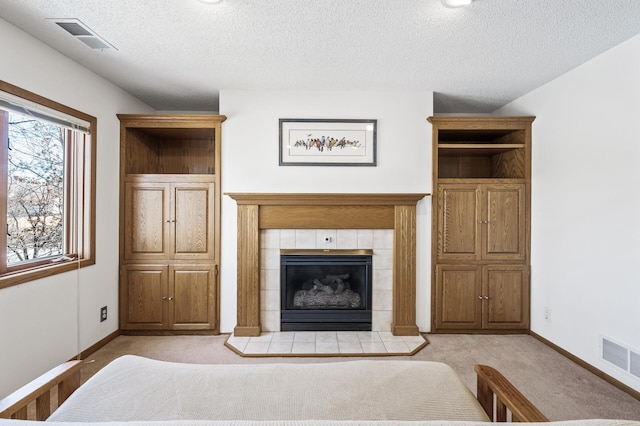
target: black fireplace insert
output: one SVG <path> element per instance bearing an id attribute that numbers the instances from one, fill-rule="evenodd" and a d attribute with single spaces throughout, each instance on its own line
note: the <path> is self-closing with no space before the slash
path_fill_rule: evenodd
<path id="1" fill-rule="evenodd" d="M 371 331 L 372 279 L 372 250 L 328 250 L 296 251 L 282 250 L 281 255 L 281 331 L 361 330 Z"/>

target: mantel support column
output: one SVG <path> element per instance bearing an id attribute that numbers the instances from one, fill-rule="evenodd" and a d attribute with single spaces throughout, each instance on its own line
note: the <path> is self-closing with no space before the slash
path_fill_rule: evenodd
<path id="1" fill-rule="evenodd" d="M 416 322 L 416 205 L 395 205 L 394 239 L 394 253 L 392 303 L 393 305 L 391 331 L 394 336 L 409 336 L 420 335 Z"/>
<path id="2" fill-rule="evenodd" d="M 238 225 L 237 252 L 237 324 L 234 330 L 234 336 L 259 336 L 261 332 L 260 321 L 260 250 L 259 227 L 259 206 L 240 204 L 238 208 L 237 227 Z"/>

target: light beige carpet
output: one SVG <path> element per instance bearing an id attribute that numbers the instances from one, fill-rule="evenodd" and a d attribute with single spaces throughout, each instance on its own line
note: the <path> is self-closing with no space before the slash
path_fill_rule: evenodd
<path id="1" fill-rule="evenodd" d="M 486 364 L 498 369 L 551 420 L 563 420 L 597 418 L 640 420 L 640 402 L 576 364 L 529 335 L 425 335 L 430 343 L 414 356 L 400 357 L 382 357 L 378 359 L 401 359 L 438 361 L 446 363 L 454 368 L 468 387 L 475 392 L 476 383 L 473 368 L 474 364 Z M 215 336 L 120 336 L 87 358 L 88 363 L 83 370 L 83 381 L 119 355 L 132 354 L 156 359 L 176 362 L 222 364 L 271 363 L 277 362 L 298 363 L 331 362 L 360 359 L 356 357 L 280 357 L 248 358 L 239 356 L 223 345 L 229 335 Z"/>

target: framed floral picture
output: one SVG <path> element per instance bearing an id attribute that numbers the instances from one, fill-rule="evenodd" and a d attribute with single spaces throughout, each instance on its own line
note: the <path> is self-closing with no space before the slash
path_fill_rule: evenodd
<path id="1" fill-rule="evenodd" d="M 279 165 L 284 166 L 376 166 L 376 144 L 377 120 L 359 119 L 279 119 Z"/>

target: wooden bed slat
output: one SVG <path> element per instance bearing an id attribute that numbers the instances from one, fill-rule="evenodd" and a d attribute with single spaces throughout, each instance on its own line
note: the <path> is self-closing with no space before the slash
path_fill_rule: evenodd
<path id="1" fill-rule="evenodd" d="M 489 418 L 493 420 L 494 416 L 494 411 L 493 392 L 489 388 L 488 384 L 478 376 L 477 381 L 477 399 Z M 476 373 L 478 367 L 476 365 Z"/>
<path id="2" fill-rule="evenodd" d="M 511 422 L 547 422 L 550 420 L 545 416 L 519 391 L 499 372 L 491 367 L 483 365 L 476 365 L 475 370 L 477 374 L 477 398 L 480 403 L 491 420 L 497 422 L 507 422 L 507 409 L 511 414 Z M 496 414 L 494 417 L 494 399 L 495 398 Z"/>
<path id="3" fill-rule="evenodd" d="M 50 392 L 46 392 L 40 396 L 36 398 L 36 420 L 44 420 L 49 417 L 50 413 L 50 403 L 51 399 L 50 396 Z"/>
<path id="4" fill-rule="evenodd" d="M 72 394 L 80 385 L 80 372 L 83 362 L 81 361 L 69 361 L 50 370 L 31 382 L 6 397 L 0 401 L 0 418 L 12 418 L 26 420 L 28 412 L 27 408 L 28 404 L 35 401 L 36 405 L 36 420 L 45 420 L 50 414 L 50 391 L 57 386 L 58 390 L 58 406 Z"/>
<path id="5" fill-rule="evenodd" d="M 11 417 L 12 419 L 25 420 L 27 419 L 27 407 L 25 406 L 16 411 Z"/>
<path id="6" fill-rule="evenodd" d="M 507 408 L 505 404 L 499 399 L 497 399 L 496 404 L 496 422 L 507 422 Z"/>
<path id="7" fill-rule="evenodd" d="M 58 407 L 80 386 L 81 377 L 80 376 L 80 369 L 78 369 L 77 374 L 73 374 L 69 376 L 64 380 L 58 383 Z"/>

